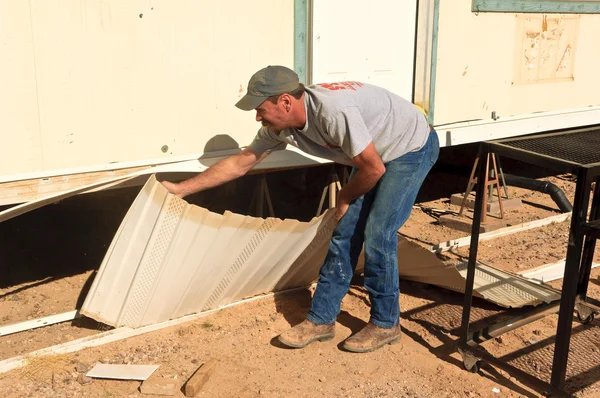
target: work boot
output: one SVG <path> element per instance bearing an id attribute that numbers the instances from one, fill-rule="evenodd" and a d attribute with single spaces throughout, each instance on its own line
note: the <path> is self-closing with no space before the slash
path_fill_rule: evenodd
<path id="1" fill-rule="evenodd" d="M 335 333 L 335 323 L 327 324 L 317 325 L 308 320 L 304 320 L 304 321 L 279 336 L 279 341 L 287 346 L 295 348 L 303 348 L 315 341 L 324 341 L 332 339 Z"/>
<path id="2" fill-rule="evenodd" d="M 382 328 L 370 322 L 360 331 L 344 341 L 343 348 L 348 351 L 360 353 L 373 351 L 387 344 L 394 344 L 399 342 L 401 338 L 401 332 L 400 325 L 390 328 Z"/>

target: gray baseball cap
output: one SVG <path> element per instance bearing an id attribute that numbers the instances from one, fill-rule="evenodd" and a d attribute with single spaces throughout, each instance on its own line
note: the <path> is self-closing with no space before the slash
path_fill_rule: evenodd
<path id="1" fill-rule="evenodd" d="M 264 68 L 255 73 L 251 78 L 248 84 L 246 95 L 237 102 L 235 106 L 243 110 L 248 111 L 253 110 L 265 101 L 269 97 L 278 95 L 290 92 L 300 87 L 299 78 L 295 72 L 287 67 L 275 65 Z"/>

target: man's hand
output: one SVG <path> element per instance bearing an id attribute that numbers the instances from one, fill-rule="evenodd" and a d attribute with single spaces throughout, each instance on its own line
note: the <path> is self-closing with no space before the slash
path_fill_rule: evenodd
<path id="1" fill-rule="evenodd" d="M 180 198 L 182 198 L 186 196 L 182 191 L 179 185 L 180 184 L 170 182 L 168 181 L 162 181 L 161 183 L 169 192 L 170 193 Z"/>
<path id="2" fill-rule="evenodd" d="M 336 206 L 335 219 L 339 222 L 343 217 L 346 213 L 349 207 L 349 201 L 348 201 L 343 197 L 342 192 L 343 191 L 340 191 L 340 196 L 339 194 Z"/>
<path id="3" fill-rule="evenodd" d="M 335 216 L 338 222 L 343 217 L 349 208 L 350 202 L 358 198 L 366 193 L 374 187 L 385 172 L 385 167 L 373 144 L 371 142 L 360 154 L 353 158 L 353 164 L 357 171 L 343 189 L 339 192 L 336 207 L 336 211 Z"/>

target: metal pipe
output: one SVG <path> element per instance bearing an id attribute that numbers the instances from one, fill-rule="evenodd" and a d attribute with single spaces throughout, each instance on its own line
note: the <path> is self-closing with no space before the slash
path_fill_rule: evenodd
<path id="1" fill-rule="evenodd" d="M 545 181 L 540 181 L 535 179 L 503 173 L 507 185 L 534 190 L 540 192 L 549 194 L 562 212 L 571 212 L 573 208 L 571 204 L 561 189 L 553 183 Z"/>

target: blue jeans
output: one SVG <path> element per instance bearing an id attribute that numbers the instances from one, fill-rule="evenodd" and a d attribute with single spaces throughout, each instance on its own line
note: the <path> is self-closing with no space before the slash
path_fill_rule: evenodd
<path id="1" fill-rule="evenodd" d="M 439 141 L 435 131 L 430 134 L 425 146 L 416 152 L 411 152 L 385 164 L 386 171 L 375 187 L 361 197 L 351 202 L 349 208 L 333 232 L 327 256 L 320 271 L 320 275 L 312 301 L 312 307 L 307 316 L 308 320 L 316 324 L 329 324 L 335 322 L 340 310 L 341 301 L 347 293 L 364 243 L 365 262 L 364 277 L 364 285 L 369 294 L 371 303 L 370 321 L 379 327 L 390 328 L 398 325 L 400 316 L 397 247 L 398 242 L 397 231 L 408 219 L 420 188 L 427 174 L 437 160 L 439 153 Z M 356 170 L 352 170 L 352 177 Z"/>

